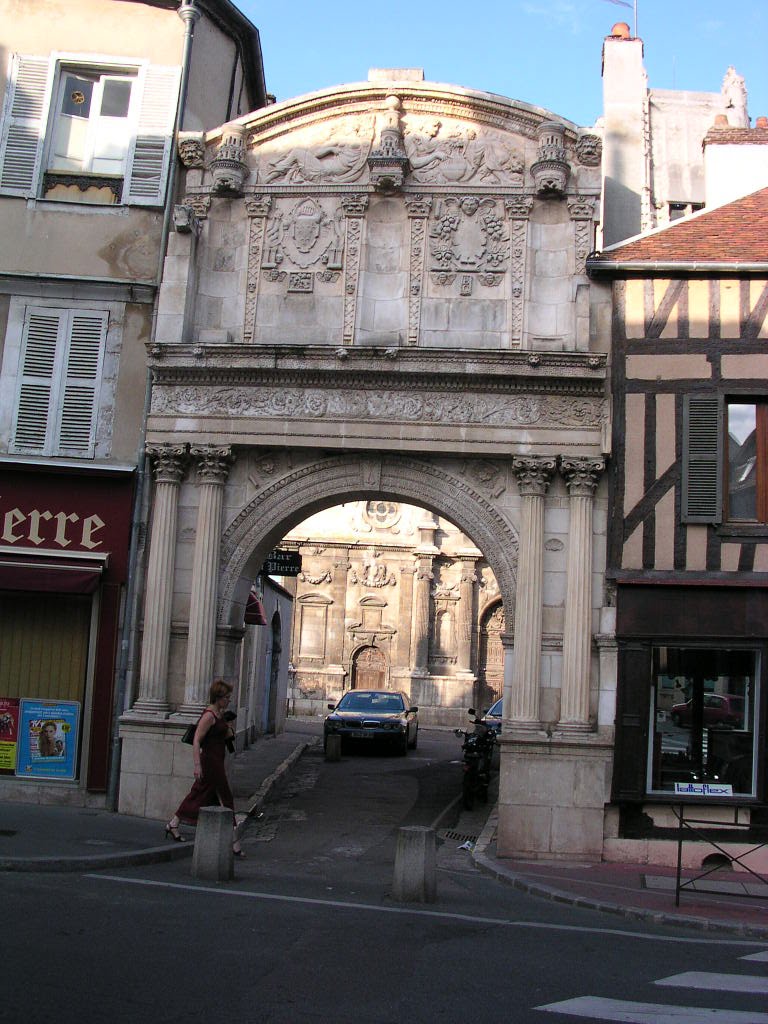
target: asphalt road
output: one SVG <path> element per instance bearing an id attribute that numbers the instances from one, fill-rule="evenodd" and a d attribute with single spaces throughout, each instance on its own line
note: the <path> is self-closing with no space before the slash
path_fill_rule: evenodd
<path id="1" fill-rule="evenodd" d="M 502 1021 L 518 1024 L 596 1020 L 741 1024 L 768 1022 L 767 961 L 742 958 L 766 953 L 757 943 L 659 929 L 535 899 L 477 873 L 459 838 L 476 830 L 484 815 L 459 815 L 458 741 L 449 734 L 422 730 L 418 750 L 405 758 L 364 752 L 329 765 L 320 754 L 307 756 L 262 819 L 250 826 L 244 842 L 249 859 L 237 863 L 235 882 L 214 884 L 192 881 L 189 861 L 86 875 L 0 875 L 3 916 L 1 1021 L 50 1020 L 60 1024 L 207 1021 L 321 1024 Z M 399 824 L 432 824 L 446 840 L 439 846 L 438 902 L 427 905 L 400 905 L 390 896 L 396 832 Z"/>

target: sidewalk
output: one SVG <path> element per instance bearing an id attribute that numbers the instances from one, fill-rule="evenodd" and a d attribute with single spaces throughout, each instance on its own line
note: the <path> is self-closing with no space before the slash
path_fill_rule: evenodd
<path id="1" fill-rule="evenodd" d="M 0 871 L 81 871 L 162 862 L 192 855 L 194 830 L 186 830 L 189 841 L 183 844 L 170 841 L 164 836 L 164 823 L 90 808 L 7 803 L 0 806 Z M 321 733 L 317 726 L 299 723 L 279 735 L 263 737 L 231 761 L 229 773 L 238 818 L 244 818 L 265 802 L 273 788 L 311 744 L 319 740 Z"/>
<path id="2" fill-rule="evenodd" d="M 693 890 L 681 893 L 679 909 L 675 907 L 675 874 L 669 868 L 645 864 L 587 864 L 514 860 L 496 856 L 496 812 L 481 808 L 463 813 L 455 828 L 438 834 L 445 854 L 453 843 L 461 858 L 471 857 L 480 870 L 531 895 L 581 908 L 597 910 L 630 921 L 644 921 L 658 925 L 694 928 L 768 941 L 768 899 L 739 896 L 747 884 L 765 898 L 768 894 L 745 873 L 719 872 Z M 162 823 L 87 808 L 5 803 L 0 809 L 0 871 L 86 871 L 151 863 L 191 856 L 194 842 L 175 843 L 165 839 Z M 280 736 L 262 738 L 248 750 L 239 754 L 231 763 L 230 776 L 238 815 L 254 814 L 309 746 L 320 741 L 321 734 L 316 723 L 298 721 Z M 725 893 L 706 891 L 713 886 Z"/>

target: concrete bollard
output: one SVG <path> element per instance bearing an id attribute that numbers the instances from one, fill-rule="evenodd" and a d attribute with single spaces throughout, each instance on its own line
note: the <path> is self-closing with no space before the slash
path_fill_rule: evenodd
<path id="1" fill-rule="evenodd" d="M 338 734 L 329 734 L 325 740 L 325 757 L 327 761 L 339 761 L 341 758 L 341 736 Z"/>
<path id="2" fill-rule="evenodd" d="M 411 902 L 434 902 L 437 898 L 436 875 L 436 841 L 434 829 L 420 826 L 406 826 L 399 828 L 398 832 L 394 871 L 393 896 L 397 900 Z"/>
<path id="3" fill-rule="evenodd" d="M 234 878 L 233 834 L 232 811 L 227 808 L 217 806 L 201 808 L 196 831 L 192 865 L 192 876 L 195 878 L 216 881 L 228 881 Z"/>

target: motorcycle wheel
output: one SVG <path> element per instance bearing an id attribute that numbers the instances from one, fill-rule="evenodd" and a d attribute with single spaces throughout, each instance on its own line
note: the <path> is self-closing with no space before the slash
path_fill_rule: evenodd
<path id="1" fill-rule="evenodd" d="M 474 807 L 474 786 L 472 780 L 465 778 L 463 782 L 462 793 L 463 805 L 465 809 L 470 810 Z"/>

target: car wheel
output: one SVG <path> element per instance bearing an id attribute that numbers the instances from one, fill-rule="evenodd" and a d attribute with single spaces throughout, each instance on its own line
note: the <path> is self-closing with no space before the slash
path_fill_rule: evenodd
<path id="1" fill-rule="evenodd" d="M 409 749 L 414 750 L 417 748 L 418 738 L 418 725 L 415 730 L 412 742 L 409 743 L 408 746 Z"/>

